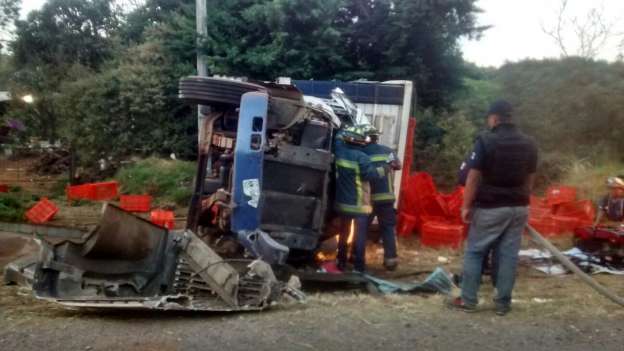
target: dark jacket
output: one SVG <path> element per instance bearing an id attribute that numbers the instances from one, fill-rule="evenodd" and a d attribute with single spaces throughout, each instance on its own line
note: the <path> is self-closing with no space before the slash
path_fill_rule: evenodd
<path id="1" fill-rule="evenodd" d="M 395 198 L 392 173 L 388 172 L 384 177 L 377 179 L 370 180 L 371 192 L 371 198 L 372 202 L 394 202 Z M 376 167 L 386 168 L 389 162 L 392 158 L 394 152 L 391 148 L 375 143 L 366 145 L 363 150 L 369 157 L 374 166 Z"/>
<path id="2" fill-rule="evenodd" d="M 600 203 L 600 207 L 610 221 L 624 221 L 624 198 L 612 198 L 611 196 L 607 196 L 602 199 Z"/>
<path id="3" fill-rule="evenodd" d="M 354 215 L 369 215 L 372 211 L 369 181 L 384 178 L 387 173 L 384 167 L 375 167 L 368 156 L 363 152 L 361 148 L 344 143 L 342 140 L 337 140 L 335 146 L 336 184 L 335 199 L 335 210 L 341 214 Z"/>

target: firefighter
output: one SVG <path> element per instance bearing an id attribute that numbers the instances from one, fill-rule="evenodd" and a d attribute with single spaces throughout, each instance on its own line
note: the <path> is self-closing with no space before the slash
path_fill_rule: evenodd
<path id="1" fill-rule="evenodd" d="M 388 172 L 386 166 L 374 166 L 369 157 L 362 151 L 367 142 L 367 138 L 364 129 L 358 126 L 352 126 L 346 128 L 338 133 L 335 144 L 336 187 L 335 196 L 335 209 L 341 218 L 341 227 L 338 248 L 338 260 L 337 264 L 339 269 L 345 270 L 348 256 L 348 238 L 352 226 L 354 226 L 354 245 L 353 254 L 354 270 L 361 272 L 366 271 L 365 254 L 368 225 L 368 218 L 372 211 L 369 181 L 384 178 Z"/>
<path id="2" fill-rule="evenodd" d="M 376 216 L 378 220 L 384 249 L 384 258 L 383 265 L 388 270 L 393 271 L 397 268 L 398 264 L 395 229 L 396 225 L 396 214 L 394 206 L 395 198 L 392 173 L 388 172 L 383 178 L 372 180 L 370 181 L 371 191 L 371 198 L 373 206 L 373 212 L 371 219 Z M 368 144 L 364 147 L 364 151 L 370 158 L 374 166 L 379 167 L 388 167 L 393 171 L 401 170 L 401 164 L 392 149 L 378 143 L 379 133 L 377 129 L 371 126 L 367 128 L 367 135 L 370 139 Z"/>

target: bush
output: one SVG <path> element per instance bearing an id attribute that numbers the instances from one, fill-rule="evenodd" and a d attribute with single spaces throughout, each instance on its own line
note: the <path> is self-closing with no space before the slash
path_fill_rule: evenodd
<path id="1" fill-rule="evenodd" d="M 418 141 L 415 152 L 416 165 L 416 169 L 428 172 L 436 179 L 437 185 L 444 189 L 452 189 L 457 183 L 457 178 L 459 167 L 473 148 L 475 136 L 478 130 L 474 125 L 464 114 L 459 112 L 451 115 L 447 114 L 443 114 L 433 115 L 430 111 L 424 114 L 424 124 L 428 124 L 425 130 L 428 132 L 430 137 L 425 140 L 423 136 L 417 137 Z"/>
<path id="2" fill-rule="evenodd" d="M 15 193 L 10 193 L 6 194 L 0 194 L 0 221 L 9 222 L 23 222 L 25 213 L 32 201 L 29 201 L 32 199 L 27 199 L 20 195 Z"/>
<path id="3" fill-rule="evenodd" d="M 170 202 L 182 205 L 188 205 L 192 192 L 192 184 L 196 169 L 196 166 L 194 162 L 160 159 L 152 157 L 139 161 L 127 166 L 122 167 L 117 173 L 115 178 L 118 180 L 121 186 L 121 192 L 125 194 L 149 194 L 161 201 Z"/>
<path id="4" fill-rule="evenodd" d="M 619 162 L 609 161 L 600 161 L 597 163 L 586 160 L 579 159 L 574 162 L 570 163 L 561 178 L 561 183 L 573 186 L 577 188 L 579 198 L 588 199 L 597 201 L 605 195 L 608 191 L 606 187 L 606 181 L 608 177 L 620 175 L 624 174 L 624 164 Z"/>

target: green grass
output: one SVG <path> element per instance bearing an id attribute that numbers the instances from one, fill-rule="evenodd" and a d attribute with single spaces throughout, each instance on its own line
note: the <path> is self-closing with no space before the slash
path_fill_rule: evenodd
<path id="1" fill-rule="evenodd" d="M 196 166 L 194 162 L 153 158 L 148 158 L 124 167 L 117 172 L 115 179 L 119 181 L 122 194 L 148 194 L 153 196 L 157 202 L 166 202 L 175 203 L 179 205 L 187 205 L 192 193 L 192 183 L 196 170 Z"/>

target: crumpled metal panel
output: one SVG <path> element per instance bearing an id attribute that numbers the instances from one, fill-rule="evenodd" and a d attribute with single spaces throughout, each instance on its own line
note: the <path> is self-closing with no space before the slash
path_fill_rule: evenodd
<path id="1" fill-rule="evenodd" d="M 192 232 L 187 230 L 170 232 L 114 206 L 108 205 L 99 226 L 83 241 L 42 241 L 42 250 L 34 275 L 33 290 L 37 298 L 72 307 L 175 310 L 212 311 L 228 311 L 261 310 L 290 295 L 300 300 L 303 295 L 299 291 L 276 279 L 270 266 L 261 260 L 223 259 Z M 234 261 L 252 262 L 247 265 L 232 265 Z"/>

